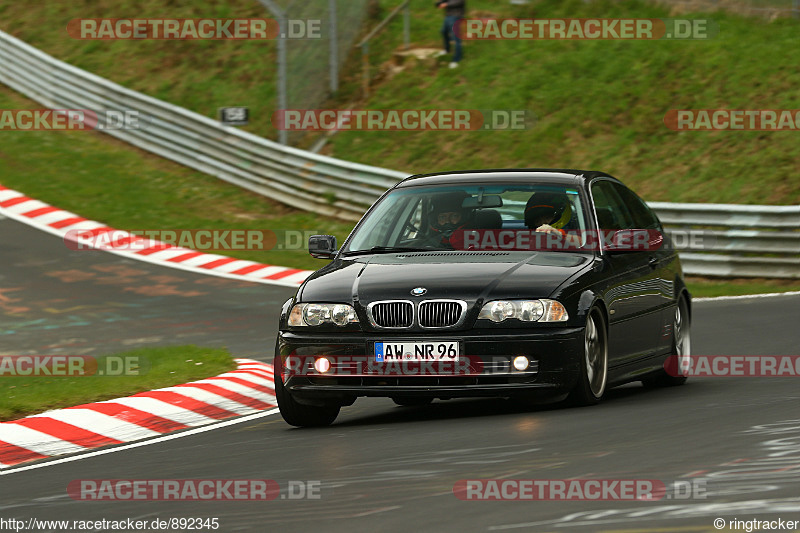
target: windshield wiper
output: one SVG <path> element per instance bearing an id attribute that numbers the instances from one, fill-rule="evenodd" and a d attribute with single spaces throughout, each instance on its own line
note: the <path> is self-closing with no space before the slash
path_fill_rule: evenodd
<path id="1" fill-rule="evenodd" d="M 351 250 L 343 253 L 342 255 L 345 256 L 361 254 L 369 254 L 405 252 L 419 252 L 436 251 L 436 248 L 421 248 L 403 247 L 381 246 L 375 246 L 369 249 L 359 250 Z"/>

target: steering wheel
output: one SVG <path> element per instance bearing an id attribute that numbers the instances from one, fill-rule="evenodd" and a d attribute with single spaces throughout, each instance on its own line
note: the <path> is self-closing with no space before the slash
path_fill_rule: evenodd
<path id="1" fill-rule="evenodd" d="M 418 234 L 421 231 L 409 220 L 404 223 L 404 224 L 401 230 L 402 231 L 406 229 L 407 228 L 411 229 L 412 231 Z"/>

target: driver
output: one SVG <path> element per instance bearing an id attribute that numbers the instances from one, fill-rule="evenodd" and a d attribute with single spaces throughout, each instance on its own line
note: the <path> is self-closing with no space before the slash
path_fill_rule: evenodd
<path id="1" fill-rule="evenodd" d="M 433 198 L 431 203 L 433 207 L 429 216 L 429 223 L 433 237 L 438 241 L 437 244 L 455 248 L 452 238 L 457 230 L 463 229 L 467 226 L 470 212 L 469 210 L 463 207 L 463 202 L 469 195 L 463 191 L 457 191 L 450 193 L 444 193 Z"/>

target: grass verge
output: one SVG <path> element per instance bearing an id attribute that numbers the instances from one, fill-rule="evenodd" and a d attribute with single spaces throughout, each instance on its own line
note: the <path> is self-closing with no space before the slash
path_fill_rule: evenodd
<path id="1" fill-rule="evenodd" d="M 188 346 L 165 347 L 139 349 L 97 358 L 97 368 L 113 370 L 120 368 L 119 361 L 123 360 L 139 368 L 139 375 L 100 375 L 99 371 L 93 375 L 79 376 L 24 376 L 0 375 L 0 421 L 7 421 L 50 410 L 132 395 L 136 393 L 202 379 L 235 369 L 236 364 L 226 350 Z M 93 365 L 86 364 L 86 369 L 93 368 Z"/>
<path id="2" fill-rule="evenodd" d="M 800 291 L 800 280 L 779 280 L 763 278 L 751 279 L 746 278 L 724 279 L 719 279 L 691 276 L 685 278 L 689 290 L 694 298 L 705 297 L 730 296 Z"/>
<path id="3" fill-rule="evenodd" d="M 0 184 L 56 206 L 122 230 L 191 229 L 242 229 L 311 231 L 335 235 L 341 243 L 352 228 L 352 224 L 320 217 L 316 214 L 293 209 L 220 180 L 146 153 L 98 132 L 82 131 L 23 131 L 4 132 L 0 146 Z M 305 248 L 290 250 L 245 250 L 214 252 L 263 263 L 313 270 L 322 267 L 321 262 L 310 257 Z M 23 109 L 41 107 L 0 86 L 0 109 Z"/>

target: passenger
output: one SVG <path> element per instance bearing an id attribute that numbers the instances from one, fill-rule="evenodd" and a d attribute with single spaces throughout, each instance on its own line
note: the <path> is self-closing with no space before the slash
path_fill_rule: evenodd
<path id="1" fill-rule="evenodd" d="M 564 194 L 545 192 L 533 193 L 527 203 L 524 214 L 525 226 L 535 231 L 562 235 L 569 246 L 580 246 L 580 241 L 579 235 L 569 234 L 563 228 L 572 219 L 572 210 L 569 202 Z"/>

